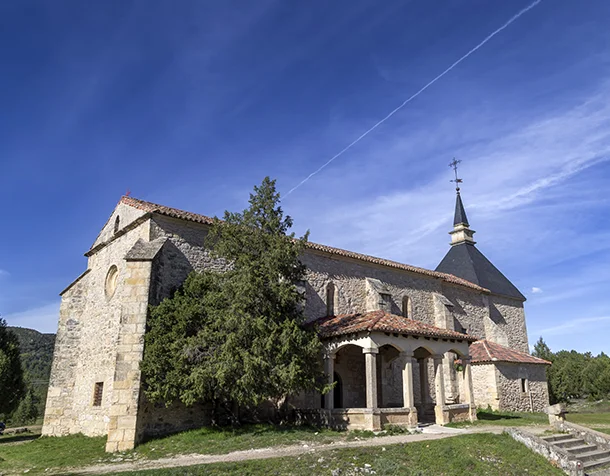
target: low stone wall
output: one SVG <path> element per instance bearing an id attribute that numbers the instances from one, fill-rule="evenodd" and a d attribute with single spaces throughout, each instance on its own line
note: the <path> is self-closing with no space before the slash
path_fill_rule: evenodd
<path id="1" fill-rule="evenodd" d="M 381 423 L 382 427 L 385 425 L 391 425 L 412 428 L 417 427 L 418 421 L 416 408 L 411 409 L 407 408 L 386 408 L 380 409 L 381 415 Z"/>
<path id="2" fill-rule="evenodd" d="M 380 431 L 384 425 L 392 425 L 412 428 L 417 426 L 417 410 L 405 408 L 386 408 L 380 409 L 353 408 L 349 409 L 335 409 L 331 410 L 317 409 L 294 409 L 294 419 L 297 424 L 307 424 L 317 426 L 325 426 L 340 429 Z"/>
<path id="3" fill-rule="evenodd" d="M 448 414 L 448 418 L 449 422 L 460 422 L 473 421 L 477 419 L 476 414 L 476 408 L 472 407 L 468 404 L 454 404 L 450 405 L 447 405 Z"/>
<path id="4" fill-rule="evenodd" d="M 558 430 L 571 433 L 585 440 L 587 443 L 597 445 L 600 449 L 610 450 L 610 435 L 605 434 L 583 426 L 560 419 L 558 419 L 551 423 Z"/>
<path id="5" fill-rule="evenodd" d="M 508 434 L 517 441 L 522 443 L 531 450 L 543 456 L 553 464 L 554 464 L 568 474 L 572 476 L 584 476 L 585 474 L 580 461 L 573 455 L 541 439 L 534 435 L 515 428 L 508 428 L 503 431 Z"/>
<path id="6" fill-rule="evenodd" d="M 151 437 L 158 437 L 186 430 L 204 427 L 211 424 L 211 418 L 212 410 L 210 406 L 202 405 L 196 405 L 192 407 L 187 407 L 180 403 L 175 403 L 169 407 L 162 405 L 155 405 L 149 402 L 143 402 L 140 406 L 138 418 L 138 432 L 140 440 L 145 440 Z"/>

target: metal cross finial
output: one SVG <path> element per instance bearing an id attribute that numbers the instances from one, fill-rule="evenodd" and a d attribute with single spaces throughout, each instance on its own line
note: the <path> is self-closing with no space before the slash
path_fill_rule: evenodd
<path id="1" fill-rule="evenodd" d="M 458 177 L 458 164 L 461 163 L 461 160 L 456 160 L 455 156 L 452 162 L 448 165 L 454 169 L 455 177 L 455 179 L 450 181 L 451 182 L 456 184 L 456 191 L 459 192 L 460 190 L 459 184 L 463 182 L 463 180 L 459 178 Z"/>

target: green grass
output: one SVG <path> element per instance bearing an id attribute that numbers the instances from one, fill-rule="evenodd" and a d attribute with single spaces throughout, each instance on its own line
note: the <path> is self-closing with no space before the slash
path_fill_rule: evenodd
<path id="1" fill-rule="evenodd" d="M 599 412 L 595 413 L 566 413 L 566 419 L 570 422 L 586 426 L 590 426 L 598 424 L 609 425 L 610 427 L 610 412 L 604 413 Z"/>
<path id="2" fill-rule="evenodd" d="M 473 434 L 438 440 L 424 441 L 400 445 L 389 445 L 384 450 L 378 447 L 364 448 L 338 449 L 306 454 L 299 457 L 289 457 L 233 463 L 221 463 L 180 468 L 152 470 L 129 473 L 142 476 L 213 475 L 307 475 L 330 475 L 333 470 L 340 470 L 339 474 L 344 475 L 362 474 L 365 468 L 375 471 L 375 475 L 444 475 L 448 476 L 469 474 L 478 475 L 532 475 L 536 476 L 565 474 L 539 455 L 534 453 L 507 435 Z"/>
<path id="3" fill-rule="evenodd" d="M 239 450 L 296 444 L 301 442 L 306 443 L 326 444 L 334 441 L 369 438 L 376 436 L 371 432 L 345 432 L 307 427 L 276 426 L 260 424 L 244 426 L 236 429 L 228 428 L 202 428 L 148 441 L 140 445 L 134 450 L 115 455 L 104 453 L 106 437 L 91 438 L 80 435 L 74 435 L 63 437 L 40 437 L 36 434 L 7 435 L 0 437 L 0 474 L 9 470 L 23 471 L 28 469 L 33 473 L 42 472 L 47 468 L 60 468 L 84 466 L 96 463 L 106 463 L 120 458 L 125 461 L 137 459 L 155 459 L 174 454 L 221 454 Z"/>
<path id="4" fill-rule="evenodd" d="M 357 437 L 364 438 L 374 436 L 373 432 L 354 432 L 336 431 L 311 427 L 274 426 L 266 424 L 248 425 L 238 428 L 213 428 L 207 427 L 184 432 L 166 437 L 151 440 L 137 447 L 136 451 L 142 456 L 149 458 L 156 458 L 170 454 L 187 454 L 191 453 L 220 454 L 234 451 L 275 446 L 296 444 L 300 442 L 314 442 L 318 444 L 327 444 L 334 441 Z"/>
<path id="5" fill-rule="evenodd" d="M 106 437 L 90 438 L 79 435 L 74 435 L 62 437 L 42 437 L 30 441 L 20 442 L 16 438 L 25 436 L 25 434 L 15 435 L 13 440 L 6 438 L 0 439 L 0 473 L 7 471 L 22 472 L 27 469 L 33 472 L 42 472 L 47 468 L 56 468 L 93 463 L 99 460 L 108 460 L 108 455 L 104 452 Z"/>
<path id="6" fill-rule="evenodd" d="M 469 422 L 451 423 L 446 426 L 460 428 L 472 426 L 490 425 L 507 426 L 542 425 L 548 425 L 548 415 L 544 413 L 518 412 L 499 412 L 487 410 L 478 410 L 477 415 L 477 420 L 473 423 Z"/>

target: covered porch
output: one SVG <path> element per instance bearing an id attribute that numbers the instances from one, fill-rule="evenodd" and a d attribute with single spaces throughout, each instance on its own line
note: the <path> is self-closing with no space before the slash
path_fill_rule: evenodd
<path id="1" fill-rule="evenodd" d="M 324 367 L 328 382 L 334 384 L 334 388 L 320 399 L 321 412 L 331 425 L 353 429 L 380 430 L 385 425 L 415 427 L 421 423 L 445 424 L 451 422 L 477 419 L 473 392 L 469 345 L 475 338 L 447 329 L 443 329 L 381 311 L 371 313 L 324 318 L 317 323 L 325 346 Z"/>

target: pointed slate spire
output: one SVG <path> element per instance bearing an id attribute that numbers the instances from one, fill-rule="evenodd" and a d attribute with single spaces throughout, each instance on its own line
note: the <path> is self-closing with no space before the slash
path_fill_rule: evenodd
<path id="1" fill-rule="evenodd" d="M 475 231 L 470 229 L 464 206 L 461 198 L 459 184 L 463 182 L 457 175 L 457 165 L 461 162 L 455 159 L 450 165 L 454 170 L 456 178 L 450 182 L 456 183 L 456 201 L 454 219 L 454 229 L 450 232 L 451 238 L 451 248 L 437 267 L 436 271 L 447 273 L 460 277 L 488 289 L 493 293 L 506 296 L 524 301 L 525 297 L 520 292 L 476 247 L 473 237 Z"/>
<path id="2" fill-rule="evenodd" d="M 469 225 L 465 210 L 462 201 L 460 193 L 458 188 L 457 192 L 455 209 L 454 220 L 454 226 L 461 225 L 459 224 L 465 225 L 467 228 Z"/>

